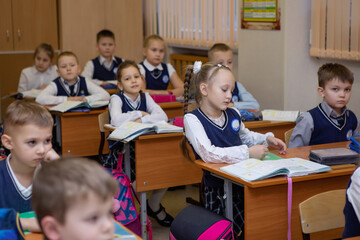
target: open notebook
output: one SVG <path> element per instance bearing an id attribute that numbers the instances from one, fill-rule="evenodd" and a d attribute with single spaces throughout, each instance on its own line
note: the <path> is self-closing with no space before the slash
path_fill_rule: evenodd
<path id="1" fill-rule="evenodd" d="M 164 121 L 157 123 L 151 123 L 147 124 L 134 122 L 126 122 L 121 125 L 114 130 L 108 137 L 108 139 L 117 141 L 119 140 L 124 142 L 128 142 L 139 136 L 149 132 L 164 133 L 183 132 L 183 128 L 179 127 L 169 124 Z"/>
<path id="2" fill-rule="evenodd" d="M 220 169 L 230 174 L 240 178 L 246 181 L 252 181 L 264 179 L 279 175 L 285 175 L 289 177 L 301 176 L 306 175 L 323 172 L 332 170 L 329 166 L 320 164 L 307 160 L 299 158 L 290 158 L 288 159 L 282 159 L 271 161 L 264 161 L 256 159 L 250 159 L 244 160 L 238 163 L 229 165 L 221 168 Z"/>
<path id="3" fill-rule="evenodd" d="M 67 112 L 67 111 L 79 108 L 87 108 L 87 109 L 100 107 L 107 106 L 109 102 L 110 101 L 95 101 L 91 102 L 73 101 L 66 101 L 51 108 L 48 110 L 52 111 Z"/>

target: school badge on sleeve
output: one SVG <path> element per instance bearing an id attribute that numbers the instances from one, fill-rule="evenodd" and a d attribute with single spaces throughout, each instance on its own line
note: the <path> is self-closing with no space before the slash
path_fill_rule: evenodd
<path id="1" fill-rule="evenodd" d="M 168 75 L 164 75 L 162 79 L 163 83 L 167 84 L 169 81 L 169 76 Z"/>

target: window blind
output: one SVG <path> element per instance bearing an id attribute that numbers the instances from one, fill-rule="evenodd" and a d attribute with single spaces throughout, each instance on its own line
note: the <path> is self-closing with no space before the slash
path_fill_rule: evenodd
<path id="1" fill-rule="evenodd" d="M 218 42 L 222 42 L 226 43 L 233 48 L 237 48 L 237 39 L 238 41 L 237 31 L 239 12 L 238 0 L 144 0 L 145 8 L 145 35 L 157 34 L 163 37 L 166 42 L 179 45 L 183 45 L 205 47 L 209 47 Z"/>

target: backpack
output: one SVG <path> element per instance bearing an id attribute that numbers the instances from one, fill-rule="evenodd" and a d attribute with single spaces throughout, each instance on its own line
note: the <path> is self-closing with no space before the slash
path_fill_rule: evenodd
<path id="1" fill-rule="evenodd" d="M 19 214 L 13 209 L 0 209 L 0 239 L 17 240 L 24 240 L 25 236 L 22 228 L 20 223 Z"/>
<path id="2" fill-rule="evenodd" d="M 135 203 L 133 197 L 134 195 L 139 205 L 140 203 L 139 199 L 133 187 L 129 178 L 122 170 L 123 153 L 121 152 L 119 155 L 116 169 L 106 168 L 104 169 L 109 172 L 118 183 L 119 185 L 119 189 L 115 195 L 114 198 L 119 201 L 120 205 L 120 209 L 114 213 L 114 218 L 123 225 L 139 236 L 142 235 L 140 219 L 135 207 Z M 149 240 L 152 240 L 152 233 L 151 222 L 147 217 L 147 231 L 149 234 Z"/>
<path id="3" fill-rule="evenodd" d="M 225 240 L 235 239 L 233 230 L 232 226 L 232 222 L 224 217 L 212 212 L 207 209 L 198 206 L 190 205 L 183 209 L 175 218 L 170 228 L 170 240 L 204 240 L 227 239 Z"/>

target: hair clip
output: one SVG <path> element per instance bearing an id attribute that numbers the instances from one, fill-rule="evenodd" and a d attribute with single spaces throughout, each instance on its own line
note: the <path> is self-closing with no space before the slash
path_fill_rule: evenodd
<path id="1" fill-rule="evenodd" d="M 223 67 L 223 65 L 221 64 L 217 64 L 218 67 Z"/>
<path id="2" fill-rule="evenodd" d="M 195 61 L 194 64 L 193 69 L 193 73 L 196 74 L 200 71 L 202 64 L 202 62 L 200 61 Z"/>

